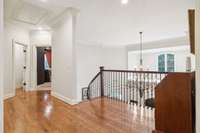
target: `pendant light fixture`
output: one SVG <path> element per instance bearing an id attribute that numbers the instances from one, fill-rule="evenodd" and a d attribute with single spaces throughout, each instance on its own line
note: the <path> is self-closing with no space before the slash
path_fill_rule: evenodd
<path id="1" fill-rule="evenodd" d="M 143 68 L 143 54 L 142 56 L 143 52 L 143 43 L 142 41 L 143 37 L 142 39 L 143 35 L 142 37 L 143 33 L 144 32 L 139 32 L 140 36 L 140 69 L 142 72 Z"/>

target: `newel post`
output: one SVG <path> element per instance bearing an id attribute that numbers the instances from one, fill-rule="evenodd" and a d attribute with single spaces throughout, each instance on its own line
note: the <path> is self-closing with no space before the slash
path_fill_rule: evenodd
<path id="1" fill-rule="evenodd" d="M 104 83 L 103 74 L 104 66 L 101 66 L 100 69 L 100 83 L 101 95 L 103 98 L 104 94 Z"/>

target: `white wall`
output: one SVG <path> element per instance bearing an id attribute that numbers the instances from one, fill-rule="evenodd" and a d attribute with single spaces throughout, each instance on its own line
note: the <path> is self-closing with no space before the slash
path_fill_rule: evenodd
<path id="1" fill-rule="evenodd" d="M 191 57 L 192 61 L 192 70 L 196 69 L 195 68 L 195 61 L 194 56 L 191 55 L 190 52 L 189 46 L 179 46 L 177 47 L 172 47 L 168 48 L 156 49 L 144 50 L 143 53 L 143 62 L 144 70 L 158 71 L 158 56 L 161 54 L 174 54 L 175 58 L 175 71 L 178 72 L 185 72 L 186 70 L 186 59 L 189 55 Z M 140 63 L 139 62 L 140 56 L 139 51 L 129 51 L 128 54 L 128 69 L 131 70 L 138 69 Z"/>
<path id="2" fill-rule="evenodd" d="M 17 27 L 11 24 L 7 23 L 5 24 L 4 39 L 4 51 L 6 51 L 4 57 L 4 65 L 5 69 L 3 70 L 7 73 L 4 76 L 4 97 L 6 97 L 14 95 L 15 91 L 15 89 L 13 87 L 13 79 L 12 70 L 13 60 L 12 56 L 13 56 L 12 40 L 14 40 L 21 43 L 28 44 L 29 46 L 29 31 L 21 27 Z M 29 72 L 26 73 L 27 81 L 27 86 L 29 86 Z M 27 70 L 29 70 L 30 62 L 30 60 L 27 60 Z M 27 55 L 29 58 L 29 48 L 27 51 Z"/>
<path id="3" fill-rule="evenodd" d="M 3 63 L 4 51 L 3 53 L 4 49 L 3 36 L 3 19 L 4 21 L 3 14 L 3 7 L 4 3 L 3 5 L 3 0 L 0 0 L 0 63 L 1 61 L 0 66 L 0 133 L 3 133 L 3 65 L 2 61 Z"/>
<path id="4" fill-rule="evenodd" d="M 78 100 L 81 100 L 81 90 L 83 87 L 87 87 L 89 83 L 96 74 L 100 71 L 99 67 L 104 65 L 105 69 L 127 69 L 127 54 L 126 49 L 122 47 L 120 48 L 116 48 L 112 47 L 112 48 L 107 47 L 95 46 L 91 46 L 77 45 L 76 47 L 77 75 L 77 86 Z"/>
<path id="5" fill-rule="evenodd" d="M 196 34 L 195 46 L 196 62 L 196 82 L 197 80 L 196 85 L 196 133 L 200 133 L 200 96 L 199 98 L 200 94 L 200 81 L 199 83 L 200 79 L 200 0 L 196 0 L 196 20 L 195 18 L 196 22 L 195 21 L 196 25 L 196 32 L 195 36 Z"/>
<path id="6" fill-rule="evenodd" d="M 51 45 L 52 41 L 51 38 L 52 40 L 51 35 L 51 31 L 45 30 L 33 30 L 31 31 L 30 32 L 30 43 L 33 45 Z"/>
<path id="7" fill-rule="evenodd" d="M 52 94 L 57 97 L 70 104 L 75 104 L 77 99 L 76 84 L 76 71 L 75 58 L 74 37 L 74 26 L 75 22 L 74 21 L 75 19 L 73 14 L 71 10 L 69 9 L 63 14 L 62 19 L 53 26 L 52 45 L 52 87 L 53 91 Z"/>
<path id="8" fill-rule="evenodd" d="M 15 84 L 16 88 L 20 88 L 23 87 L 24 74 L 23 76 L 24 69 L 23 68 L 25 64 L 25 53 L 23 52 L 24 48 L 24 46 L 17 44 L 15 46 Z"/>

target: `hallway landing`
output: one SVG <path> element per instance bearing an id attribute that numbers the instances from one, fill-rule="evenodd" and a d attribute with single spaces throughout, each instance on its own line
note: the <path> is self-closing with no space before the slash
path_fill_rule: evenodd
<path id="1" fill-rule="evenodd" d="M 151 133 L 154 127 L 154 121 L 152 117 L 152 111 L 146 110 L 142 110 L 124 103 L 117 101 L 105 98 L 97 99 L 90 101 L 81 103 L 77 105 L 73 106 L 67 104 L 55 98 L 50 95 L 50 91 L 45 91 L 25 92 L 19 91 L 15 97 L 4 101 L 4 133 Z"/>

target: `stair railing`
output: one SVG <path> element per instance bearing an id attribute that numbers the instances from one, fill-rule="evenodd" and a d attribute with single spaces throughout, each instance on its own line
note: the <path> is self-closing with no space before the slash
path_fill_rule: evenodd
<path id="1" fill-rule="evenodd" d="M 145 71 L 139 71 L 119 70 L 107 70 L 103 68 L 105 67 L 100 67 L 100 71 L 93 79 L 90 83 L 87 89 L 87 99 L 92 99 L 100 97 L 107 97 L 113 99 L 122 101 L 122 102 L 134 104 L 145 107 L 145 106 L 153 108 L 154 106 L 155 91 L 155 87 L 167 76 L 168 72 Z"/>

